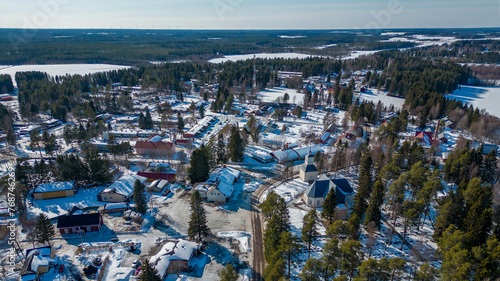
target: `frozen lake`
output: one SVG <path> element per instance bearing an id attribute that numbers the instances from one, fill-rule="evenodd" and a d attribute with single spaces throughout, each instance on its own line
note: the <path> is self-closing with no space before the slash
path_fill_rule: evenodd
<path id="1" fill-rule="evenodd" d="M 14 86 L 17 86 L 15 80 L 15 74 L 18 72 L 25 72 L 34 71 L 45 72 L 52 77 L 56 76 L 75 75 L 83 75 L 101 72 L 130 68 L 130 66 L 126 66 L 105 64 L 58 64 L 52 65 L 49 64 L 45 65 L 24 65 L 12 66 L 0 65 L 0 74 L 9 74 L 13 80 Z"/>
<path id="2" fill-rule="evenodd" d="M 462 101 L 462 102 L 473 105 L 475 108 L 484 109 L 490 114 L 495 116 L 500 117 L 500 87 L 485 87 L 463 86 L 463 85 L 451 94 L 446 96 L 448 98 Z"/>

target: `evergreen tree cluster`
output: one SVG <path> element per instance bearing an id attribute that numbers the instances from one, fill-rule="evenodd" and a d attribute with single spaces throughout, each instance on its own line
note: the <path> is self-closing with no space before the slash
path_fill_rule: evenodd
<path id="1" fill-rule="evenodd" d="M 4 74 L 0 75 L 0 94 L 6 93 L 10 93 L 14 91 L 14 87 L 13 85 L 11 76 L 7 74 Z"/>

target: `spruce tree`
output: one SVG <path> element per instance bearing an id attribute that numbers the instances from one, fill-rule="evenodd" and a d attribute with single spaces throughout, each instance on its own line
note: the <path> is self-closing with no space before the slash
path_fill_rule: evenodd
<path id="1" fill-rule="evenodd" d="M 54 227 L 48 217 L 43 213 L 37 217 L 37 221 L 36 234 L 38 238 L 38 242 L 50 245 L 50 240 L 54 238 L 55 234 Z"/>
<path id="2" fill-rule="evenodd" d="M 177 117 L 178 121 L 177 122 L 177 128 L 178 132 L 182 133 L 184 129 L 184 121 L 180 113 L 181 112 L 178 112 Z"/>
<path id="3" fill-rule="evenodd" d="M 381 207 L 383 203 L 384 197 L 384 187 L 381 181 L 377 180 L 374 185 L 374 188 L 371 195 L 370 200 L 365 216 L 364 225 L 367 226 L 371 222 L 375 222 L 375 224 L 380 231 L 382 215 Z"/>
<path id="4" fill-rule="evenodd" d="M 137 211 L 142 214 L 146 214 L 147 208 L 146 196 L 144 192 L 145 190 L 145 186 L 137 179 L 134 184 L 133 196 L 134 202 L 136 206 Z"/>
<path id="5" fill-rule="evenodd" d="M 230 150 L 231 160 L 231 161 L 236 162 L 241 162 L 243 161 L 244 153 L 243 155 L 245 145 L 237 127 L 232 127 L 231 132 L 231 137 L 228 145 Z"/>
<path id="6" fill-rule="evenodd" d="M 209 155 L 207 154 L 207 150 L 203 144 L 200 148 L 194 150 L 191 157 L 190 164 L 188 171 L 188 176 L 192 184 L 199 182 L 203 182 L 208 179 L 209 173 Z"/>
<path id="7" fill-rule="evenodd" d="M 162 280 L 160 276 L 158 275 L 158 271 L 154 268 L 152 266 L 147 260 L 144 260 L 142 264 L 143 264 L 141 269 L 140 280 L 143 281 L 160 281 Z"/>
<path id="8" fill-rule="evenodd" d="M 354 196 L 354 200 L 353 213 L 357 214 L 359 218 L 363 218 L 363 216 L 366 211 L 367 205 L 367 201 L 372 191 L 372 160 L 369 149 L 365 149 L 365 150 L 362 156 L 359 177 L 359 186 L 358 193 Z"/>
<path id="9" fill-rule="evenodd" d="M 495 177 L 494 178 L 497 168 L 497 156 L 496 151 L 494 148 L 486 157 L 484 161 L 483 161 L 480 169 L 482 182 L 491 183 L 494 181 Z"/>
<path id="10" fill-rule="evenodd" d="M 206 237 L 210 234 L 210 230 L 207 225 L 206 212 L 202 204 L 202 199 L 200 194 L 198 191 L 194 191 L 191 196 L 190 206 L 191 208 L 191 215 L 188 230 L 188 235 L 190 239 L 200 242 Z"/>
<path id="11" fill-rule="evenodd" d="M 322 212 L 321 214 L 322 218 L 328 221 L 328 224 L 332 224 L 334 220 L 335 216 L 335 213 L 337 205 L 337 197 L 335 191 L 335 187 L 334 187 L 329 190 L 329 191 L 326 198 L 325 199 L 322 208 Z"/>
<path id="12" fill-rule="evenodd" d="M 205 116 L 205 110 L 203 105 L 201 105 L 199 109 L 199 115 L 202 120 Z"/>

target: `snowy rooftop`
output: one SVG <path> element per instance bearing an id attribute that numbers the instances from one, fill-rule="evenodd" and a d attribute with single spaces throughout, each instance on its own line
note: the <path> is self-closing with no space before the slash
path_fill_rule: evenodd
<path id="1" fill-rule="evenodd" d="M 36 187 L 34 191 L 36 193 L 40 193 L 51 192 L 69 190 L 73 189 L 74 185 L 74 181 L 69 181 L 65 182 L 59 182 L 42 184 Z"/>
<path id="2" fill-rule="evenodd" d="M 142 183 L 143 183 L 148 179 L 146 178 L 141 176 L 135 175 L 128 175 L 130 176 L 125 176 L 119 179 L 108 187 L 102 191 L 103 193 L 110 192 L 114 190 L 116 193 L 121 195 L 128 196 L 133 193 L 133 191 L 134 185 L 136 180 L 138 180 Z"/>

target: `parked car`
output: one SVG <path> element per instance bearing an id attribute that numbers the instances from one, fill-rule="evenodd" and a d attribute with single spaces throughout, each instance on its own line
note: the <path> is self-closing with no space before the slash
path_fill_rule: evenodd
<path id="1" fill-rule="evenodd" d="M 141 262 L 137 259 L 138 260 L 134 260 L 132 264 L 132 268 L 135 269 L 139 268 L 141 266 Z"/>
<path id="2" fill-rule="evenodd" d="M 112 237 L 111 240 L 111 242 L 118 242 L 119 241 L 118 237 Z"/>

